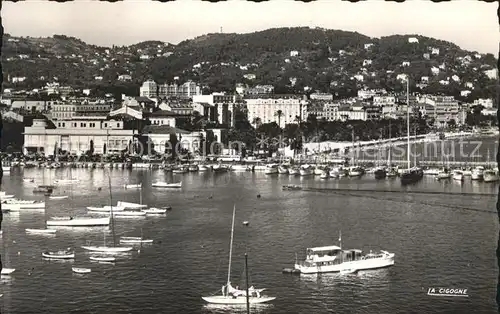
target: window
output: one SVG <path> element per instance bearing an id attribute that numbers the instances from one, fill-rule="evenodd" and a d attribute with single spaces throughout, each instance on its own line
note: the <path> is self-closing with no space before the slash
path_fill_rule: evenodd
<path id="1" fill-rule="evenodd" d="M 58 123 L 58 127 L 61 127 L 61 123 Z"/>
<path id="2" fill-rule="evenodd" d="M 120 123 L 117 123 L 117 127 L 119 128 L 120 127 Z"/>
<path id="3" fill-rule="evenodd" d="M 108 127 L 108 124 L 106 123 L 104 123 L 104 127 Z"/>
<path id="4" fill-rule="evenodd" d="M 65 127 L 65 123 L 62 123 L 62 126 Z"/>
<path id="5" fill-rule="evenodd" d="M 84 123 L 82 123 L 81 122 L 80 127 L 84 127 Z"/>

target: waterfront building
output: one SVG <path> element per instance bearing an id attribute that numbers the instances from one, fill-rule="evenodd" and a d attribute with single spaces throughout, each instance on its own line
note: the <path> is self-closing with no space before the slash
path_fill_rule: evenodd
<path id="1" fill-rule="evenodd" d="M 287 124 L 296 123 L 295 121 L 297 116 L 302 117 L 302 106 L 307 104 L 299 96 L 295 95 L 246 95 L 245 100 L 248 112 L 248 120 L 252 123 L 256 118 L 260 119 L 262 123 L 269 123 L 274 122 L 278 123 L 279 119 L 282 129 Z M 278 111 L 282 112 L 280 117 L 278 120 Z"/>
<path id="2" fill-rule="evenodd" d="M 177 141 L 177 152 L 184 150 L 193 154 L 197 154 L 200 150 L 203 140 L 206 136 L 206 132 L 191 132 L 173 127 L 168 125 L 148 125 L 143 128 L 142 133 L 143 135 L 147 136 L 152 149 L 159 153 L 168 153 L 169 150 L 174 149 L 171 136 L 175 134 Z"/>
<path id="3" fill-rule="evenodd" d="M 134 130 L 124 128 L 124 122 L 101 117 L 102 119 L 82 117 L 74 117 L 71 119 L 58 121 L 55 127 L 50 126 L 44 119 L 34 119 L 31 126 L 25 127 L 24 134 L 24 153 L 27 154 L 36 152 L 43 153 L 47 155 L 53 155 L 55 151 L 67 152 L 71 154 L 79 155 L 84 154 L 93 147 L 94 154 L 119 153 L 128 148 L 131 141 L 133 141 Z"/>

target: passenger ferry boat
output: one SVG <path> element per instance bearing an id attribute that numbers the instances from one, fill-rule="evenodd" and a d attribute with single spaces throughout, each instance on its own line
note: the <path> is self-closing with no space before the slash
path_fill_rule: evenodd
<path id="1" fill-rule="evenodd" d="M 382 250 L 377 253 L 373 253 L 363 254 L 362 250 L 354 249 L 344 250 L 339 246 L 332 245 L 334 246 L 329 246 L 308 248 L 306 251 L 306 259 L 302 262 L 295 262 L 295 270 L 305 274 L 312 274 L 332 272 L 340 272 L 346 269 L 358 271 L 388 267 L 394 265 L 394 260 L 395 254 Z"/>

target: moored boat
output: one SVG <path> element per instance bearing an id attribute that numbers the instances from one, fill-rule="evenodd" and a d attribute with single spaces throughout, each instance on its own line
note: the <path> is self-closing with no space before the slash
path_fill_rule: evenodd
<path id="1" fill-rule="evenodd" d="M 385 179 L 387 177 L 387 173 L 385 168 L 381 167 L 377 167 L 374 171 L 375 180 L 376 179 Z"/>
<path id="2" fill-rule="evenodd" d="M 55 234 L 57 230 L 55 229 L 39 229 L 27 228 L 24 230 L 28 233 L 35 234 Z"/>
<path id="3" fill-rule="evenodd" d="M 128 184 L 124 185 L 124 188 L 127 189 L 138 189 L 142 188 L 142 183 L 138 183 L 140 184 Z"/>
<path id="4" fill-rule="evenodd" d="M 458 181 L 464 181 L 464 175 L 462 171 L 458 170 L 454 170 L 452 176 L 453 180 Z"/>
<path id="5" fill-rule="evenodd" d="M 364 169 L 358 166 L 354 166 L 349 168 L 349 177 L 359 177 L 363 175 L 364 173 Z"/>
<path id="6" fill-rule="evenodd" d="M 235 207 L 233 210 L 233 214 L 230 245 L 229 260 L 227 283 L 222 287 L 221 291 L 221 295 L 214 295 L 201 298 L 208 303 L 217 304 L 233 305 L 238 304 L 244 305 L 245 304 L 256 304 L 263 303 L 271 301 L 276 298 L 262 295 L 260 294 L 266 289 L 255 289 L 253 286 L 248 288 L 248 295 L 246 290 L 239 290 L 238 287 L 236 289 L 232 286 L 230 281 L 231 277 L 231 265 L 232 259 L 233 241 L 234 233 L 235 211 Z M 246 260 L 245 258 L 245 266 L 248 272 Z M 248 287 L 248 280 L 247 285 Z"/>
<path id="7" fill-rule="evenodd" d="M 267 175 L 273 174 L 277 174 L 279 173 L 278 169 L 278 165 L 276 164 L 268 164 L 270 165 L 266 165 L 266 167 L 265 174 L 269 174 Z"/>
<path id="8" fill-rule="evenodd" d="M 76 273 L 83 274 L 90 273 L 91 271 L 91 269 L 89 268 L 84 268 L 72 267 L 72 271 Z"/>
<path id="9" fill-rule="evenodd" d="M 11 275 L 15 270 L 15 268 L 2 268 L 0 272 L 0 275 Z"/>
<path id="10" fill-rule="evenodd" d="M 70 250 L 60 250 L 62 251 L 51 252 L 47 251 L 42 253 L 42 255 L 44 258 L 55 259 L 73 259 L 75 258 L 75 254 L 74 251 Z"/>
<path id="11" fill-rule="evenodd" d="M 198 171 L 201 172 L 205 172 L 209 170 L 209 167 L 203 164 L 198 166 Z"/>
<path id="12" fill-rule="evenodd" d="M 199 169 L 198 165 L 194 164 L 188 166 L 188 171 L 191 172 L 195 172 L 199 171 Z"/>
<path id="13" fill-rule="evenodd" d="M 90 256 L 89 259 L 93 261 L 104 262 L 112 262 L 116 261 L 116 258 L 111 256 L 108 257 L 104 256 Z"/>
<path id="14" fill-rule="evenodd" d="M 57 185 L 61 185 L 77 183 L 79 182 L 79 179 L 56 179 L 55 181 L 54 179 L 54 184 Z"/>
<path id="15" fill-rule="evenodd" d="M 293 166 L 288 169 L 288 174 L 291 176 L 298 176 L 300 175 L 300 171 L 299 167 Z"/>
<path id="16" fill-rule="evenodd" d="M 117 247 L 99 246 L 82 246 L 83 249 L 93 252 L 110 253 L 117 253 L 128 252 L 134 249 L 132 248 L 134 247 Z"/>
<path id="17" fill-rule="evenodd" d="M 124 211 L 125 209 L 124 207 L 120 206 L 116 206 L 104 205 L 106 206 L 98 207 L 93 207 L 91 206 L 87 207 L 88 210 L 92 212 L 110 212 L 111 210 L 115 212 Z"/>
<path id="18" fill-rule="evenodd" d="M 289 172 L 289 167 L 287 165 L 283 165 L 283 164 L 278 166 L 278 173 L 281 174 L 288 174 Z"/>
<path id="19" fill-rule="evenodd" d="M 300 176 L 309 176 L 314 174 L 314 168 L 310 165 L 302 165 L 300 168 Z"/>
<path id="20" fill-rule="evenodd" d="M 77 217 L 53 217 L 46 222 L 47 226 L 59 226 L 80 227 L 103 226 L 108 226 L 110 223 L 110 218 L 108 217 L 103 218 Z"/>
<path id="21" fill-rule="evenodd" d="M 54 200 L 59 200 L 66 199 L 70 196 L 64 195 L 53 195 L 49 196 L 49 199 Z"/>
<path id="22" fill-rule="evenodd" d="M 484 167 L 480 166 L 473 169 L 471 175 L 471 180 L 481 180 L 483 179 Z"/>
<path id="23" fill-rule="evenodd" d="M 366 270 L 386 267 L 394 265 L 394 260 L 395 254 L 385 251 L 381 251 L 378 253 L 371 253 L 365 254 L 360 250 L 356 249 L 344 250 L 341 247 L 332 245 L 334 246 L 329 246 L 308 248 L 306 251 L 306 257 L 305 261 L 301 262 L 296 261 L 294 268 L 304 274 L 311 274 L 333 272 L 339 272 L 346 269 L 357 270 Z"/>
<path id="24" fill-rule="evenodd" d="M 145 239 L 141 237 L 135 237 L 123 236 L 120 238 L 120 242 L 123 243 L 139 243 L 137 244 L 153 243 L 153 240 L 151 239 Z"/>
<path id="25" fill-rule="evenodd" d="M 181 188 L 182 186 L 182 181 L 180 182 L 172 183 L 160 182 L 156 182 L 152 184 L 152 187 L 169 188 Z"/>
<path id="26" fill-rule="evenodd" d="M 125 209 L 140 209 L 147 208 L 148 206 L 144 204 L 134 203 L 130 202 L 118 201 L 117 203 L 117 207 L 122 207 Z M 114 207 L 113 210 L 115 210 Z"/>
<path id="27" fill-rule="evenodd" d="M 499 176 L 498 176 L 497 172 L 491 169 L 485 169 L 483 173 L 483 181 L 486 182 L 496 182 L 499 180 Z"/>
<path id="28" fill-rule="evenodd" d="M 437 180 L 443 180 L 450 179 L 452 177 L 452 173 L 450 172 L 448 168 L 442 168 L 438 173 L 436 177 Z"/>

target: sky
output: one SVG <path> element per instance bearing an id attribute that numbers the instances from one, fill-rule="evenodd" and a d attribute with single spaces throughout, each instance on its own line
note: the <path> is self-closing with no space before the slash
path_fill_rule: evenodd
<path id="1" fill-rule="evenodd" d="M 403 3 L 393 3 L 377 0 L 355 3 L 333 0 L 324 0 L 308 3 L 289 0 L 276 0 L 260 3 L 249 2 L 242 0 L 231 0 L 220 3 L 209 3 L 196 0 L 178 0 L 174 2 L 164 3 L 147 0 L 127 0 L 115 3 L 81 0 L 63 3 L 32 0 L 19 2 L 3 2 L 1 13 L 5 32 L 15 36 L 25 36 L 44 37 L 59 34 L 76 37 L 88 43 L 103 46 L 134 44 L 146 40 L 158 40 L 175 44 L 181 41 L 205 34 L 223 31 L 225 33 L 247 33 L 277 27 L 309 26 L 358 32 L 371 37 L 378 37 L 396 34 L 418 34 L 452 42 L 467 50 L 498 54 L 500 36 L 496 13 L 498 4 L 469 0 L 456 0 L 446 3 L 434 3 L 423 0 L 410 0 Z"/>

